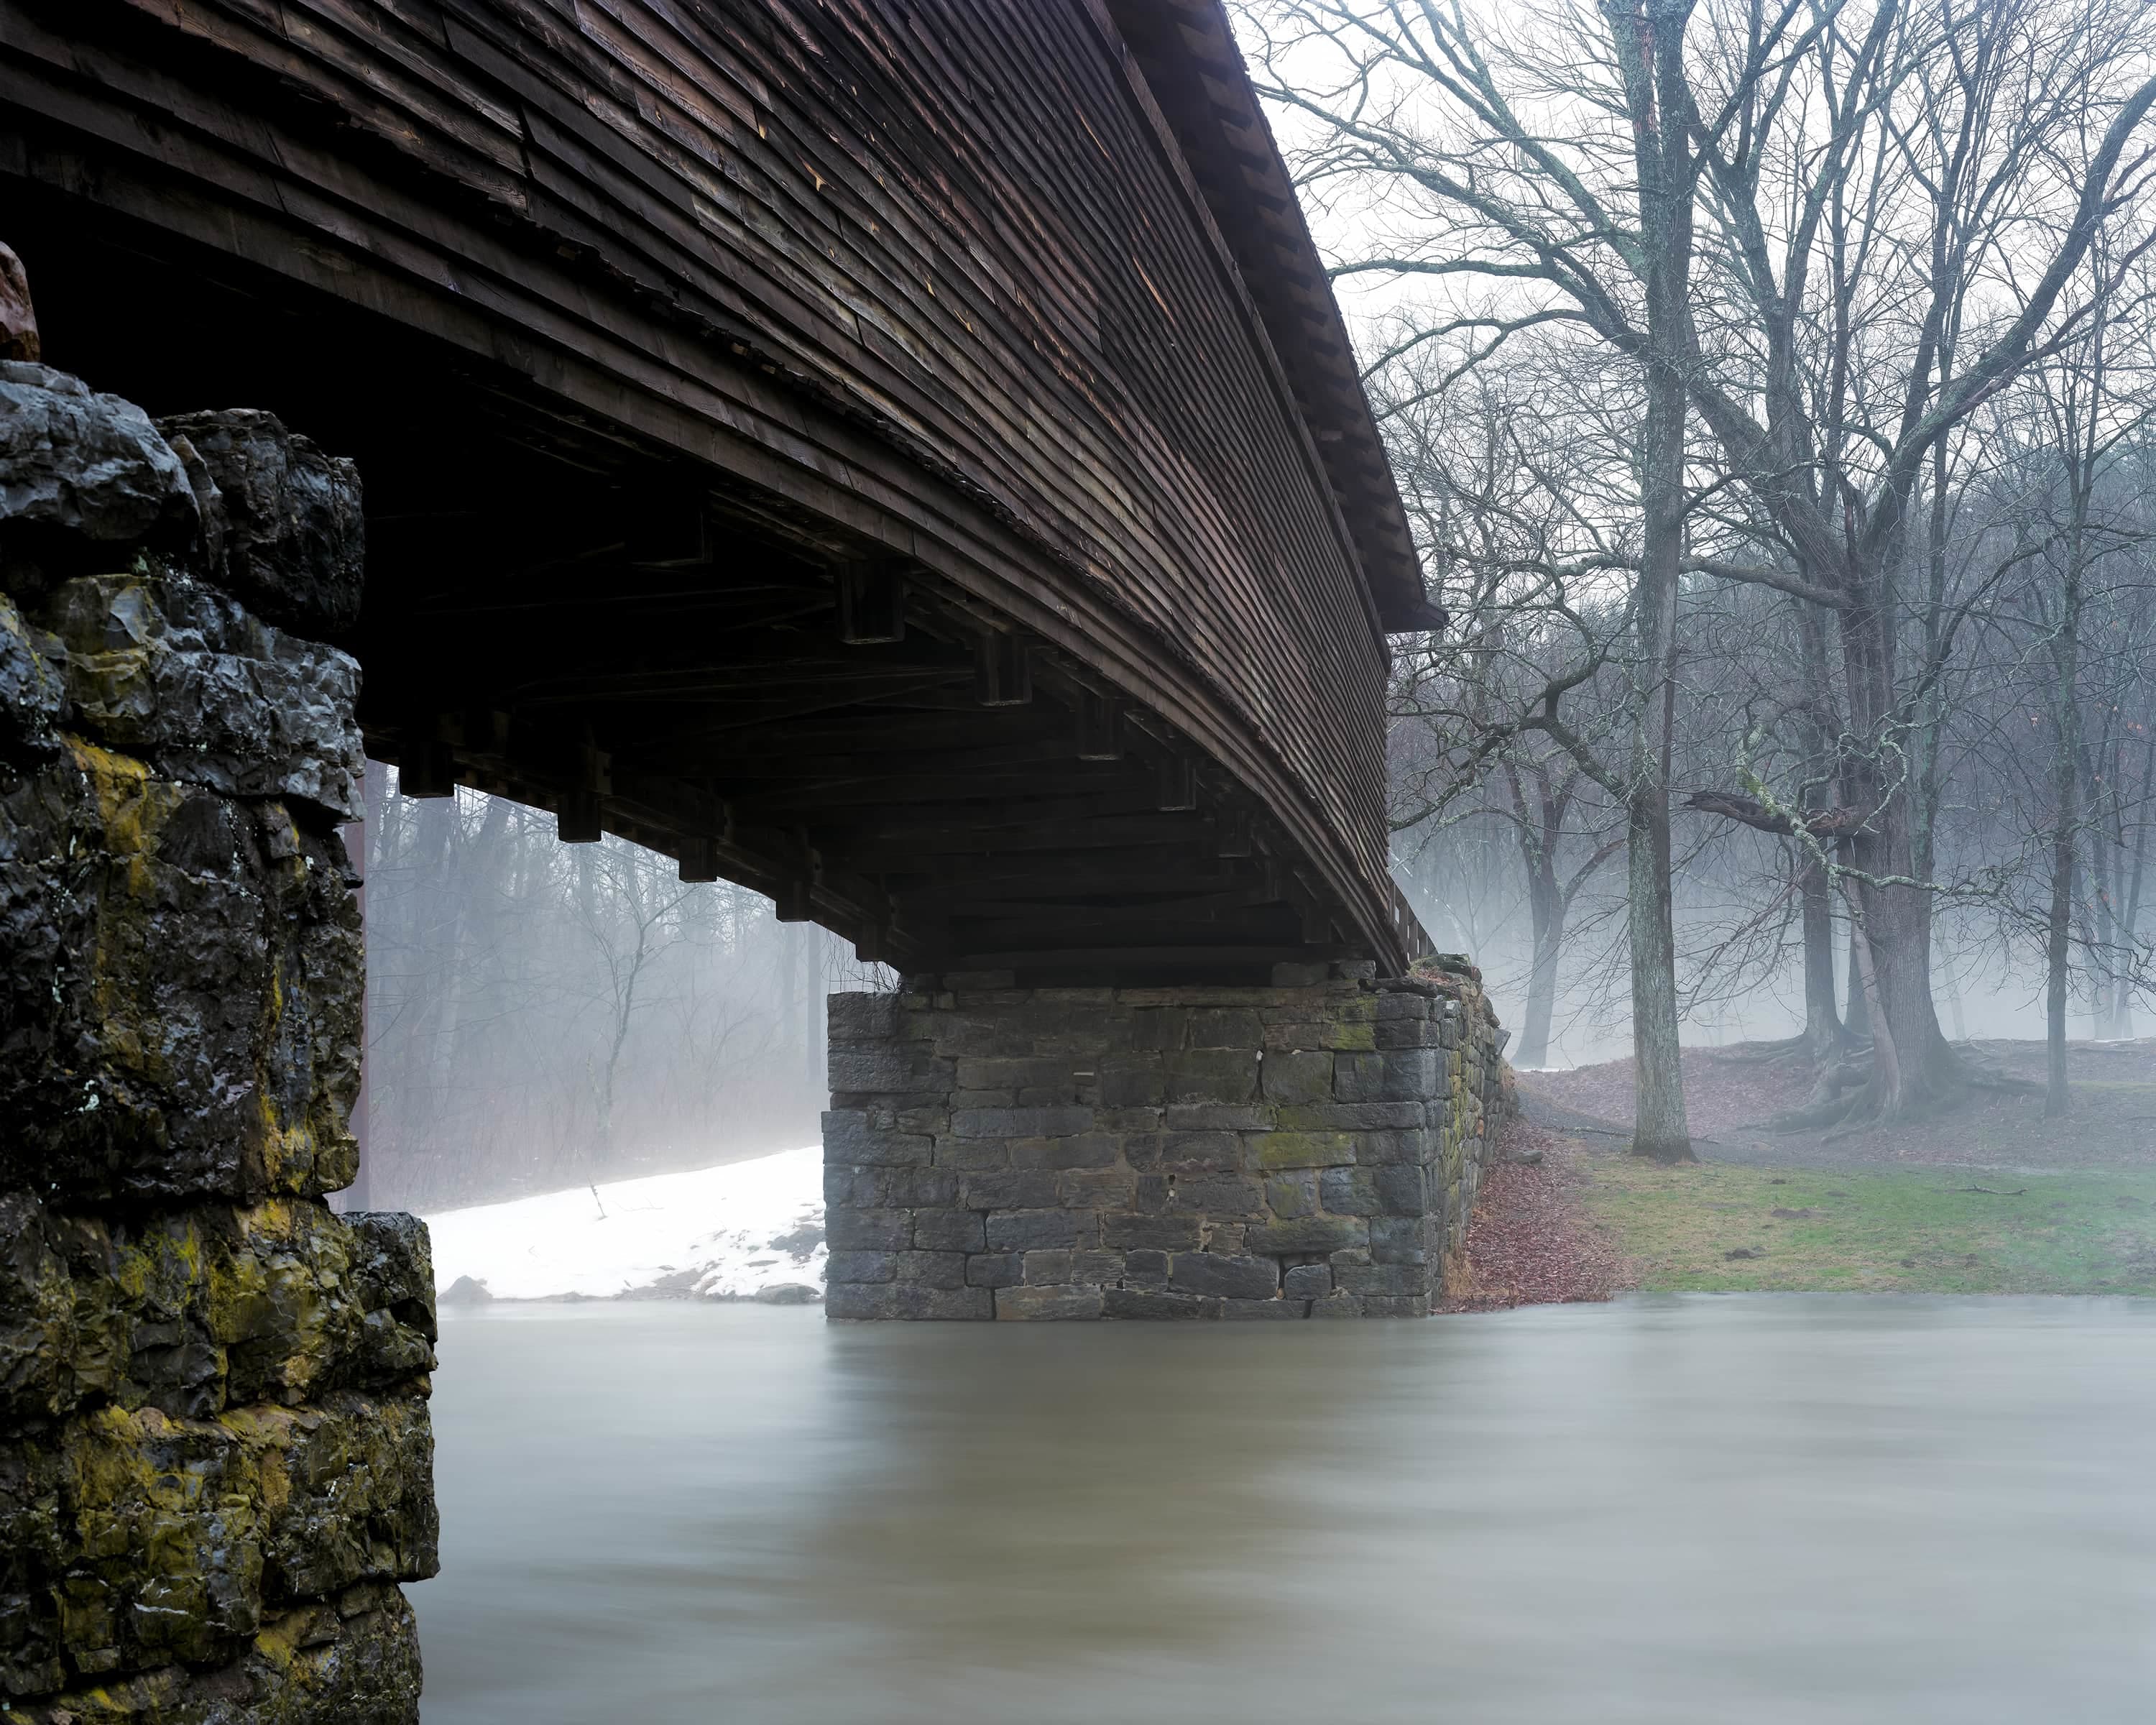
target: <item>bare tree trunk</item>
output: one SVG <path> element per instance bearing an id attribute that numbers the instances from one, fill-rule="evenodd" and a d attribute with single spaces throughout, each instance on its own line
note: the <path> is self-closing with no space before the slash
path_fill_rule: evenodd
<path id="1" fill-rule="evenodd" d="M 2076 495 L 2073 533 L 2064 575 L 2060 626 L 2052 644 L 2056 686 L 2051 880 L 2046 927 L 2046 1117 L 2063 1117 L 2070 1109 L 2066 1050 L 2072 922 L 2078 849 L 2080 718 L 2078 696 L 2080 631 L 2082 583 L 2082 500 Z"/>
<path id="2" fill-rule="evenodd" d="M 1538 902 L 1532 908 L 1534 946 L 1526 1006 L 1522 1015 L 1521 1042 L 1513 1057 L 1515 1065 L 1523 1068 L 1539 1068 L 1547 1065 L 1558 978 L 1560 925 L 1556 916 L 1546 911 Z"/>
<path id="3" fill-rule="evenodd" d="M 1817 860 L 1800 850 L 1798 859 L 1805 981 L 1805 1045 L 1815 1068 L 1824 1069 L 1838 1057 L 1844 1034 L 1838 1007 L 1835 968 L 1832 909 L 1827 870 Z"/>
<path id="4" fill-rule="evenodd" d="M 1693 253 L 1693 199 L 1697 167 L 1691 147 L 1691 103 L 1683 70 L 1683 39 L 1691 0 L 1640 0 L 1637 9 L 1608 9 L 1633 123 L 1647 292 L 1646 408 L 1640 447 L 1644 535 L 1636 603 L 1639 650 L 1632 747 L 1626 794 L 1630 950 L 1635 1077 L 1634 1154 L 1661 1161 L 1692 1161 L 1683 1091 L 1675 964 L 1668 768 L 1674 708 L 1676 612 L 1686 531 L 1686 426 L 1689 400 L 1683 361 L 1691 348 L 1689 294 Z"/>

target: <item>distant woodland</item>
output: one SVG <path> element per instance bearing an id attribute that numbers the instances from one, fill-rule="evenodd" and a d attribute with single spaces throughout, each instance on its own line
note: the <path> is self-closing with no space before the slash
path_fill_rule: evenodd
<path id="1" fill-rule="evenodd" d="M 845 947 L 814 925 L 777 923 L 769 900 L 726 884 L 682 885 L 672 861 L 610 836 L 597 845 L 561 845 L 552 815 L 474 793 L 418 801 L 394 793 L 394 769 L 369 763 L 365 904 L 369 954 L 366 1183 L 352 1207 L 434 1209 L 679 1168 L 815 1141 L 824 1097 L 824 997 L 833 989 L 874 985 Z"/>

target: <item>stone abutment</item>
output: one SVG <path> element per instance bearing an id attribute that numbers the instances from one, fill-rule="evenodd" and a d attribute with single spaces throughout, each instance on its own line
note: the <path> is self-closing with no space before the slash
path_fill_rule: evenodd
<path id="1" fill-rule="evenodd" d="M 363 969 L 360 922 L 337 824 L 356 818 L 357 665 L 322 639 L 350 628 L 360 598 L 362 516 L 355 474 L 263 413 L 211 413 L 165 422 L 33 362 L 0 362 L 0 1692 L 8 1718 L 60 1725 L 126 1719 L 137 1725 L 400 1725 L 417 1719 L 420 1664 L 413 1618 L 398 1585 L 436 1569 L 428 1375 L 434 1365 L 433 1281 L 424 1230 L 408 1216 L 332 1214 L 325 1196 L 352 1181 Z"/>
<path id="2" fill-rule="evenodd" d="M 1000 972 L 909 978 L 902 993 L 838 994 L 829 1003 L 831 1111 L 824 1117 L 830 1317 L 836 1319 L 1301 1318 L 1425 1315 L 1443 1291 L 1447 1258 L 1459 1252 L 1496 1117 L 1509 1103 L 1501 1034 L 1471 965 L 1427 960 L 1413 977 L 1380 981 L 1367 965 L 1280 966 L 1270 987 L 1020 988 Z"/>

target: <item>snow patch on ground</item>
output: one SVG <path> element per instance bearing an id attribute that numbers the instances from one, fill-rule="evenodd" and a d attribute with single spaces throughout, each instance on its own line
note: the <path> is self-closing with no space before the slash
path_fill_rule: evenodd
<path id="1" fill-rule="evenodd" d="M 601 1297 L 661 1287 L 716 1297 L 752 1296 L 763 1287 L 793 1282 L 824 1286 L 828 1253 L 823 1240 L 822 1147 L 809 1147 L 709 1168 L 613 1183 L 586 1187 L 504 1203 L 443 1212 L 424 1218 L 430 1231 L 438 1291 L 469 1276 L 496 1298 Z"/>

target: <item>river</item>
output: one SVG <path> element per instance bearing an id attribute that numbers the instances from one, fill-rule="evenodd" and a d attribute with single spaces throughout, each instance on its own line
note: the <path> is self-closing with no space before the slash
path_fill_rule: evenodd
<path id="1" fill-rule="evenodd" d="M 1656 1296 L 1471 1317 L 1317 1326 L 825 1326 L 817 1311 L 668 1303 L 504 1306 L 445 1317 L 435 1395 L 444 1574 L 417 1588 L 431 1725 L 1115 1725 L 1137 1718 L 1534 1725 L 2148 1722 L 2156 1710 L 2156 1303 L 1812 1296 Z"/>

